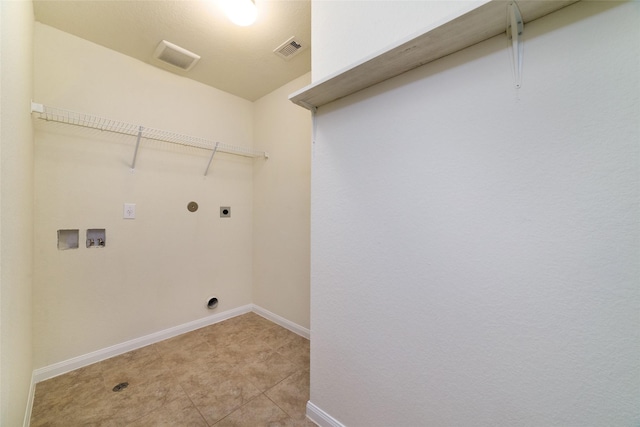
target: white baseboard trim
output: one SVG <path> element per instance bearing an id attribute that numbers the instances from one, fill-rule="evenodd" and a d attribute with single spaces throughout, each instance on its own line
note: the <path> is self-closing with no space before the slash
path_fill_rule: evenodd
<path id="1" fill-rule="evenodd" d="M 263 308 L 257 305 L 253 304 L 253 312 L 293 332 L 307 339 L 310 339 L 310 330 L 299 325 L 286 319 Z"/>
<path id="2" fill-rule="evenodd" d="M 32 412 L 35 394 L 35 378 L 32 372 L 31 381 L 25 415 L 23 422 L 23 427 L 29 427 L 30 423 L 30 419 Z"/>
<path id="3" fill-rule="evenodd" d="M 334 418 L 326 412 L 314 404 L 310 401 L 308 401 L 306 407 L 306 414 L 309 419 L 321 427 L 345 427 L 343 424 Z"/>
<path id="4" fill-rule="evenodd" d="M 243 306 L 177 326 L 118 344 L 64 361 L 34 370 L 32 383 L 34 384 L 92 364 L 148 345 L 174 337 L 179 335 L 253 311 L 253 304 Z M 31 412 L 29 409 L 29 416 Z"/>

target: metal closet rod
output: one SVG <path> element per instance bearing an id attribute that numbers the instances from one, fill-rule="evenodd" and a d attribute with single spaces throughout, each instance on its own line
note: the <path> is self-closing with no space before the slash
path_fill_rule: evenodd
<path id="1" fill-rule="evenodd" d="M 36 114 L 39 119 L 94 129 L 136 137 L 136 145 L 130 169 L 134 170 L 141 138 L 172 143 L 211 151 L 211 155 L 208 161 L 204 174 L 206 176 L 215 153 L 220 152 L 254 158 L 261 157 L 267 159 L 269 156 L 267 152 L 244 147 L 215 142 L 201 138 L 142 126 L 98 116 L 72 111 L 31 102 L 31 112 Z"/>

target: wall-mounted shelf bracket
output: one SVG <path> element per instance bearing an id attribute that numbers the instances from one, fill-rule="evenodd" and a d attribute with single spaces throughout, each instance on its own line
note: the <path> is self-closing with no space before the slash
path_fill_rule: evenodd
<path id="1" fill-rule="evenodd" d="M 32 114 L 33 112 L 42 114 L 45 112 L 43 104 L 36 103 L 32 101 L 31 102 L 31 110 Z"/>
<path id="2" fill-rule="evenodd" d="M 511 2 L 508 6 L 507 21 L 507 36 L 511 44 L 511 56 L 514 74 L 516 88 L 520 88 L 521 86 L 522 61 L 523 57 L 523 44 L 522 39 L 524 28 L 524 23 L 519 8 L 515 2 Z"/>
<path id="3" fill-rule="evenodd" d="M 209 169 L 212 162 L 214 156 L 218 148 L 219 144 L 217 141 L 213 149 L 210 157 L 205 170 L 204 175 L 205 177 L 207 174 Z"/>
<path id="4" fill-rule="evenodd" d="M 136 143 L 134 151 L 134 154 L 132 162 L 131 169 L 132 171 L 135 170 L 135 166 L 138 152 L 143 130 L 144 130 L 142 126 L 140 126 L 138 130 Z"/>

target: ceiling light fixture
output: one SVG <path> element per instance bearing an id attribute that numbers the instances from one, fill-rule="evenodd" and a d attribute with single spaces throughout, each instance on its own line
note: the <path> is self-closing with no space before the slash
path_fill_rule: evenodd
<path id="1" fill-rule="evenodd" d="M 230 20 L 237 25 L 242 26 L 248 26 L 254 23 L 257 17 L 257 8 L 254 0 L 222 0 L 222 7 L 225 13 Z"/>

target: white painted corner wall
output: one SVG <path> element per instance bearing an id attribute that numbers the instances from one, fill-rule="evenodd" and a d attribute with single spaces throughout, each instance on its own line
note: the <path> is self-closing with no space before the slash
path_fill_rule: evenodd
<path id="1" fill-rule="evenodd" d="M 311 5 L 312 9 L 312 38 L 313 42 L 312 59 L 312 81 L 316 82 L 344 68 L 389 46 L 398 40 L 403 39 L 472 5 L 478 1 L 384 0 L 363 0 L 357 1 L 313 0 Z"/>
<path id="2" fill-rule="evenodd" d="M 253 203 L 254 207 L 253 232 L 253 302 L 309 329 L 310 198 L 311 114 L 288 101 L 288 95 L 310 83 L 309 73 L 254 102 L 254 128 L 257 144 L 272 155 L 267 162 L 255 162 L 253 169 Z"/>
<path id="3" fill-rule="evenodd" d="M 30 1 L 1 1 L 0 6 L 0 220 L 0 426 L 22 426 L 27 406 L 32 369 L 32 312 L 33 206 L 33 135 L 29 108 L 32 95 L 33 6 Z"/>
<path id="4" fill-rule="evenodd" d="M 368 426 L 461 425 L 636 425 L 640 423 L 640 178 L 640 2 L 581 2 L 525 25 L 523 87 L 515 90 L 506 36 L 499 36 L 318 109 L 312 166 L 311 261 L 311 320 L 313 336 L 309 416 L 322 425 Z M 314 80 L 318 63 L 344 66 L 342 54 L 319 48 L 315 42 L 370 35 L 370 21 L 383 31 L 402 24 L 394 13 L 387 21 L 374 2 L 346 2 L 345 6 L 321 1 L 313 2 Z M 362 11 L 348 26 L 339 24 L 341 6 Z"/>

